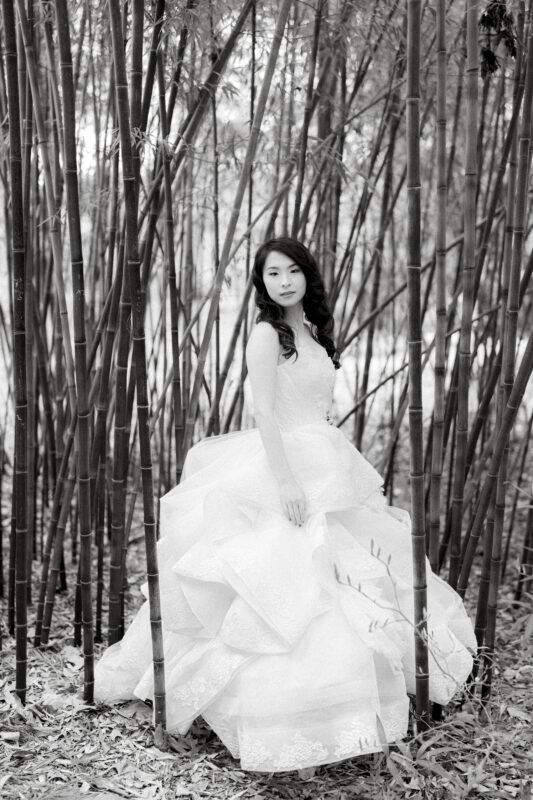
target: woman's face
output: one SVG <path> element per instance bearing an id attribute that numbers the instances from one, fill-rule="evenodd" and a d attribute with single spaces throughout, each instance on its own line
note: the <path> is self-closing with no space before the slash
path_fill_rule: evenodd
<path id="1" fill-rule="evenodd" d="M 301 302 L 305 296 L 306 288 L 306 279 L 302 269 L 290 258 L 281 252 L 273 251 L 267 255 L 263 270 L 263 281 L 268 294 L 271 299 L 283 308 L 289 308 Z"/>

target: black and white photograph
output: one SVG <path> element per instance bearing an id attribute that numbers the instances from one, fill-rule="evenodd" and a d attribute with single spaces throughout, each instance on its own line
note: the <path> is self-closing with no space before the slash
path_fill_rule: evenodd
<path id="1" fill-rule="evenodd" d="M 510 0 L 0 0 L 0 799 L 22 800 L 533 800 L 533 1 Z"/>

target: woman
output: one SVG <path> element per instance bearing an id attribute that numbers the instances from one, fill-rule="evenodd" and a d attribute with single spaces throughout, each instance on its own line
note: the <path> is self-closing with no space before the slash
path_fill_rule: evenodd
<path id="1" fill-rule="evenodd" d="M 165 654 L 168 731 L 185 733 L 200 714 L 246 770 L 269 772 L 296 770 L 305 778 L 316 766 L 379 750 L 407 734 L 409 693 L 415 693 L 415 680 L 410 522 L 408 513 L 388 506 L 382 493 L 382 478 L 329 419 L 335 372 L 340 366 L 332 336 L 333 322 L 318 267 L 307 248 L 290 238 L 277 238 L 262 244 L 256 255 L 253 277 L 259 314 L 245 350 L 257 428 L 208 438 L 189 449 L 181 483 L 161 499 L 161 537 L 158 547 Z M 445 705 L 470 674 L 475 643 L 472 626 L 457 594 L 428 568 L 428 624 L 431 700 Z M 96 668 L 95 694 L 106 702 L 153 696 L 148 603 L 144 603 L 122 641 L 109 647 Z"/>

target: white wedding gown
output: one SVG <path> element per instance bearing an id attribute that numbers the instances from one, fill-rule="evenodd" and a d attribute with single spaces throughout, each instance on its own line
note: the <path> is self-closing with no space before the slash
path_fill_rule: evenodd
<path id="1" fill-rule="evenodd" d="M 335 369 L 324 348 L 309 338 L 294 356 L 277 366 L 276 413 L 288 461 L 307 498 L 307 518 L 303 527 L 294 526 L 282 513 L 278 485 L 271 473 L 258 428 L 211 437 L 189 449 L 181 483 L 161 499 L 161 536 L 158 547 L 165 660 L 167 731 L 185 733 L 200 714 L 246 770 L 276 772 L 329 763 L 382 749 L 382 744 L 405 737 L 408 720 L 408 694 L 415 692 L 415 681 L 410 520 L 407 512 L 388 506 L 381 491 L 382 478 L 329 419 Z M 445 705 L 470 674 L 476 643 L 471 623 L 457 594 L 431 571 L 428 563 L 428 630 L 430 657 L 430 699 Z M 95 670 L 95 697 L 106 703 L 154 697 L 148 601 L 144 602 L 122 640 L 106 649 Z"/>

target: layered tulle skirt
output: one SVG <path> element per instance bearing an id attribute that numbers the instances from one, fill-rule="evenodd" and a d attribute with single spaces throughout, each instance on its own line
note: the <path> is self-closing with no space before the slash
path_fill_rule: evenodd
<path id="1" fill-rule="evenodd" d="M 412 571 L 409 514 L 387 505 L 381 491 L 382 479 L 339 429 L 321 421 L 281 432 L 287 458 L 307 498 L 306 525 L 297 528 L 281 512 L 278 484 L 273 478 L 257 428 L 207 439 L 189 450 L 181 483 L 161 499 L 161 536 L 158 547 L 165 660 L 167 730 L 184 734 L 199 714 L 210 725 L 244 769 L 273 772 L 329 763 L 381 749 L 383 744 L 406 736 L 409 694 L 415 691 Z M 471 669 L 475 640 L 471 624 L 458 595 L 428 568 L 428 632 L 430 699 L 445 705 L 465 681 Z M 108 647 L 95 670 L 95 698 L 110 703 L 133 698 L 150 699 L 154 696 L 148 602 L 143 604 L 121 642 Z"/>

